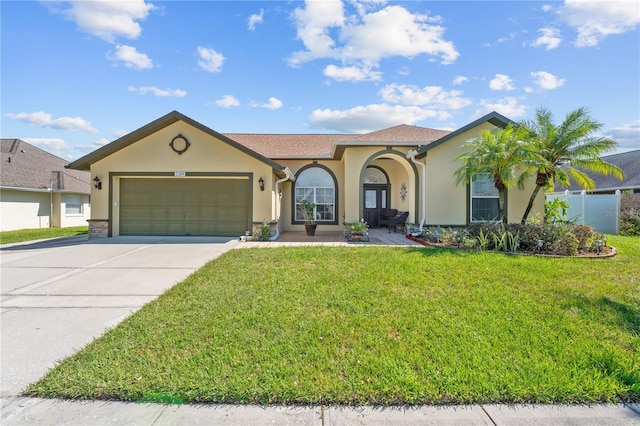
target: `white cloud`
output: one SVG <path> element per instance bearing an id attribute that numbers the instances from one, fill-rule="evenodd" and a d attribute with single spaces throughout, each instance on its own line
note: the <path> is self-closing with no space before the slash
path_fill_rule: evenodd
<path id="1" fill-rule="evenodd" d="M 224 95 L 222 98 L 214 101 L 215 105 L 219 106 L 220 107 L 227 108 L 240 106 L 240 103 L 238 99 L 231 95 Z"/>
<path id="2" fill-rule="evenodd" d="M 312 112 L 308 119 L 309 123 L 315 127 L 350 133 L 361 133 L 373 131 L 400 124 L 411 124 L 429 118 L 435 118 L 441 120 L 449 119 L 450 115 L 446 113 L 422 108 L 415 106 L 408 106 L 381 104 L 371 104 L 364 106 L 359 106 L 346 110 L 318 109 Z"/>
<path id="3" fill-rule="evenodd" d="M 110 57 L 115 60 L 122 61 L 126 67 L 141 70 L 153 68 L 153 61 L 145 54 L 138 52 L 135 47 L 124 45 L 118 45 L 117 44 L 115 54 Z"/>
<path id="4" fill-rule="evenodd" d="M 496 74 L 494 78 L 489 82 L 490 89 L 495 91 L 500 90 L 505 90 L 507 91 L 514 90 L 513 82 L 509 76 L 502 74 Z"/>
<path id="5" fill-rule="evenodd" d="M 60 3 L 54 3 L 44 2 L 55 12 L 61 13 L 74 22 L 81 30 L 110 42 L 114 42 L 116 38 L 121 36 L 131 39 L 137 39 L 141 33 L 142 29 L 138 21 L 144 20 L 155 6 L 142 0 L 114 1 L 110 0 L 94 0 L 90 1 L 71 1 Z"/>
<path id="6" fill-rule="evenodd" d="M 468 78 L 464 76 L 459 75 L 455 77 L 452 82 L 453 85 L 458 85 L 468 82 Z"/>
<path id="7" fill-rule="evenodd" d="M 153 94 L 157 97 L 183 97 L 187 95 L 186 91 L 179 89 L 160 89 L 154 86 L 143 86 L 139 87 L 129 86 L 128 89 L 129 91 L 138 93 L 142 95 L 149 93 Z"/>
<path id="8" fill-rule="evenodd" d="M 274 97 L 270 97 L 268 102 L 266 103 L 261 104 L 256 102 L 252 102 L 251 101 L 250 106 L 256 108 L 263 108 L 272 110 L 276 110 L 282 107 L 283 106 L 283 102 L 278 99 Z"/>
<path id="9" fill-rule="evenodd" d="M 480 100 L 480 108 L 474 113 L 471 119 L 474 120 L 494 111 L 498 112 L 508 118 L 512 119 L 524 116 L 528 107 L 518 104 L 517 98 L 511 97 L 507 97 L 496 101 L 484 100 Z"/>
<path id="10" fill-rule="evenodd" d="M 470 99 L 462 97 L 463 91 L 447 91 L 439 86 L 426 86 L 422 88 L 410 85 L 390 84 L 381 89 L 380 94 L 383 101 L 388 102 L 398 103 L 406 105 L 425 106 L 442 110 L 464 108 L 472 103 Z"/>
<path id="11" fill-rule="evenodd" d="M 431 17 L 424 14 L 413 14 L 401 6 L 393 5 L 379 9 L 383 2 L 353 3 L 357 13 L 349 14 L 345 11 L 343 1 L 307 1 L 304 7 L 296 8 L 292 15 L 297 29 L 297 36 L 304 44 L 305 50 L 294 52 L 289 59 L 289 64 L 294 67 L 319 58 L 341 59 L 347 69 L 354 64 L 361 69 L 376 67 L 381 59 L 396 56 L 413 57 L 425 54 L 445 64 L 454 63 L 459 54 L 453 43 L 444 39 L 444 27 L 433 24 L 440 21 L 440 17 Z"/>
<path id="12" fill-rule="evenodd" d="M 356 82 L 361 81 L 377 81 L 381 80 L 382 72 L 374 71 L 369 67 L 349 66 L 343 67 L 339 67 L 335 65 L 328 65 L 324 70 L 324 75 L 338 81 L 352 81 Z"/>
<path id="13" fill-rule="evenodd" d="M 629 124 L 625 124 L 620 127 L 614 128 L 608 131 L 610 137 L 617 142 L 619 148 L 625 148 L 640 149 L 640 120 Z"/>
<path id="14" fill-rule="evenodd" d="M 255 31 L 256 25 L 261 24 L 263 21 L 264 13 L 264 9 L 261 9 L 259 14 L 253 14 L 248 18 L 248 22 L 247 27 L 249 31 Z"/>
<path id="15" fill-rule="evenodd" d="M 220 72 L 225 58 L 224 56 L 213 49 L 198 46 L 200 47 L 197 48 L 200 59 L 197 64 L 204 70 L 209 72 L 214 73 Z"/>
<path id="16" fill-rule="evenodd" d="M 541 9 L 545 12 L 549 12 L 549 11 L 553 10 L 553 6 L 546 4 L 548 5 L 543 5 Z"/>
<path id="17" fill-rule="evenodd" d="M 43 149 L 48 152 L 52 152 L 53 151 L 58 152 L 62 152 L 67 151 L 69 147 L 66 142 L 62 139 L 58 138 L 22 138 L 27 142 L 31 144 L 39 147 Z"/>
<path id="18" fill-rule="evenodd" d="M 545 47 L 545 50 L 551 50 L 557 48 L 560 44 L 562 40 L 559 30 L 551 27 L 542 28 L 537 31 L 543 34 L 530 45 L 536 47 Z"/>
<path id="19" fill-rule="evenodd" d="M 564 22 L 577 30 L 577 36 L 574 44 L 579 47 L 591 47 L 596 46 L 607 36 L 634 30 L 640 23 L 640 15 L 637 1 L 596 1 L 574 0 L 565 0 L 565 4 L 559 9 L 559 15 Z"/>
<path id="20" fill-rule="evenodd" d="M 530 77 L 534 80 L 534 84 L 536 84 L 540 89 L 545 90 L 551 90 L 563 86 L 567 79 L 562 79 L 550 73 L 543 71 L 539 71 L 530 73 Z"/>
<path id="21" fill-rule="evenodd" d="M 91 123 L 80 117 L 67 117 L 53 118 L 50 114 L 40 111 L 30 113 L 22 113 L 14 114 L 10 113 L 6 114 L 8 118 L 21 121 L 41 127 L 49 127 L 62 130 L 71 131 L 78 130 L 94 134 L 98 132 L 97 130 L 92 127 Z"/>

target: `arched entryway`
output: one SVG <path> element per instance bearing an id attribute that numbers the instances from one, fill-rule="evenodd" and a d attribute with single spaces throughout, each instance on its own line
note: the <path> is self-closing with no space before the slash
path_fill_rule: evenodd
<path id="1" fill-rule="evenodd" d="M 364 218 L 371 227 L 377 227 L 381 210 L 386 208 L 409 212 L 409 221 L 415 221 L 415 217 L 419 213 L 418 202 L 419 197 L 418 190 L 418 171 L 414 164 L 409 161 L 404 153 L 391 149 L 374 153 L 363 163 L 360 175 L 360 218 Z"/>
<path id="2" fill-rule="evenodd" d="M 363 179 L 364 206 L 363 213 L 363 219 L 368 223 L 370 227 L 379 227 L 378 218 L 380 217 L 382 210 L 387 208 L 390 203 L 389 178 L 385 171 L 381 167 L 371 165 L 366 168 Z"/>

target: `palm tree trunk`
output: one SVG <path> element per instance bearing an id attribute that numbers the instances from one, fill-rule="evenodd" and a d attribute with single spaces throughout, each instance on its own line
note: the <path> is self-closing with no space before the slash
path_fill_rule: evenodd
<path id="1" fill-rule="evenodd" d="M 537 184 L 529 200 L 528 204 L 521 221 L 521 224 L 525 224 L 529 214 L 533 206 L 533 204 L 538 193 L 542 186 L 538 185 Z"/>
<path id="2" fill-rule="evenodd" d="M 507 224 L 507 218 L 505 212 L 505 205 L 506 191 L 504 190 L 499 190 L 499 195 L 498 199 L 499 203 L 499 211 L 501 219 L 504 224 Z"/>

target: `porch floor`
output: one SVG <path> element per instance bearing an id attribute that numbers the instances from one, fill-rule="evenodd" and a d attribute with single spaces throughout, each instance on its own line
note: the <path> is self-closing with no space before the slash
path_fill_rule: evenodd
<path id="1" fill-rule="evenodd" d="M 401 246 L 420 246 L 420 244 L 405 237 L 405 234 L 398 232 L 388 232 L 387 228 L 369 229 L 369 242 L 349 242 L 345 241 L 344 232 L 328 232 L 316 231 L 315 236 L 307 236 L 304 231 L 296 232 L 282 232 L 277 241 L 255 241 L 241 242 L 238 247 L 263 247 L 286 246 L 314 245 L 329 246 L 351 246 L 374 245 Z"/>

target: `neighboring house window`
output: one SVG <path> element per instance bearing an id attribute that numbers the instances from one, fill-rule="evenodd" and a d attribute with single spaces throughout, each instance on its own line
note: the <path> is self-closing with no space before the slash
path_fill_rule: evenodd
<path id="1" fill-rule="evenodd" d="M 335 181 L 329 172 L 323 168 L 319 167 L 310 167 L 305 169 L 296 177 L 295 186 L 295 221 L 304 221 L 304 215 L 299 206 L 300 202 L 307 200 L 315 204 L 315 217 L 317 222 L 335 222 L 336 218 L 335 209 Z"/>
<path id="2" fill-rule="evenodd" d="M 82 196 L 78 195 L 67 195 L 65 198 L 65 215 L 83 215 L 82 209 L 83 205 L 82 200 Z"/>
<path id="3" fill-rule="evenodd" d="M 471 222 L 496 221 L 500 220 L 499 205 L 499 195 L 498 191 L 495 187 L 492 175 L 487 173 L 477 175 L 472 179 L 470 192 L 471 194 Z"/>

